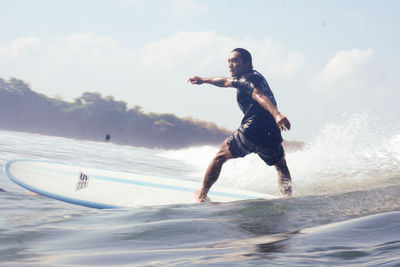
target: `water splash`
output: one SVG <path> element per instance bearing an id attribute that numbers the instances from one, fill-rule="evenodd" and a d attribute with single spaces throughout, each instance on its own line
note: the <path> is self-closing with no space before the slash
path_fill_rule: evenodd
<path id="1" fill-rule="evenodd" d="M 390 143 L 395 143 L 399 135 L 391 136 L 386 136 L 384 128 L 377 126 L 377 119 L 368 113 L 351 115 L 344 123 L 333 123 L 326 126 L 320 133 L 314 141 L 307 145 L 305 149 L 294 153 L 291 158 L 295 163 L 293 169 L 298 192 L 303 194 L 314 193 L 321 193 L 355 191 L 379 186 L 383 185 L 387 185 L 391 177 L 400 173 L 400 162 L 395 152 L 399 150 Z"/>
<path id="2" fill-rule="evenodd" d="M 396 133 L 390 135 L 384 127 L 378 127 L 379 118 L 366 111 L 365 113 L 355 114 L 345 117 L 343 122 L 329 124 L 324 127 L 312 142 L 308 143 L 302 150 L 287 153 L 287 159 L 292 175 L 296 195 L 325 194 L 363 190 L 386 185 L 400 184 L 400 135 Z M 251 190 L 278 195 L 277 176 L 274 168 L 267 166 L 253 154 L 241 159 L 229 160 L 224 166 L 218 183 L 222 185 Z M 200 183 L 209 162 L 217 151 L 217 147 L 205 146 L 207 147 L 193 147 L 188 149 L 163 152 L 162 156 L 182 161 L 193 166 L 193 171 L 190 175 Z"/>

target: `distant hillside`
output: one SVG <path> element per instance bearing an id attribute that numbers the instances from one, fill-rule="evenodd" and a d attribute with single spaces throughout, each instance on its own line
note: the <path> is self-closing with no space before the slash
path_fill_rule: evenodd
<path id="1" fill-rule="evenodd" d="M 211 123 L 187 118 L 179 118 L 172 114 L 145 114 L 138 105 L 132 109 L 128 109 L 126 103 L 122 101 L 117 101 L 111 96 L 103 97 L 98 93 L 84 93 L 72 103 L 57 99 L 51 98 L 33 91 L 24 81 L 13 78 L 7 81 L 0 78 L 0 128 L 3 129 L 82 139 L 101 141 L 108 135 L 111 142 L 142 147 L 179 148 L 196 145 L 215 144 L 221 143 L 230 132 Z"/>
<path id="2" fill-rule="evenodd" d="M 189 146 L 220 144 L 231 132 L 219 127 L 213 123 L 187 118 L 179 118 L 172 114 L 159 114 L 151 113 L 147 114 L 142 111 L 140 105 L 128 110 L 126 102 L 117 101 L 111 96 L 104 97 L 98 93 L 84 93 L 72 103 L 49 97 L 32 91 L 29 85 L 23 81 L 13 78 L 7 81 L 0 78 L 0 129 L 26 132 L 80 139 L 99 141 L 109 141 L 120 144 L 152 148 L 181 148 Z M 287 150 L 297 150 L 303 147 L 303 142 L 285 142 L 284 145 Z"/>

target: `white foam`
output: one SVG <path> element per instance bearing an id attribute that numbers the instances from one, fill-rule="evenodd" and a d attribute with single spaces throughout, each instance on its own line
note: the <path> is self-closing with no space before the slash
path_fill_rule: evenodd
<path id="1" fill-rule="evenodd" d="M 376 126 L 379 118 L 375 118 L 368 113 L 350 115 L 342 123 L 332 123 L 323 128 L 314 140 L 308 144 L 303 150 L 287 153 L 286 157 L 293 179 L 295 193 L 299 195 L 312 194 L 323 194 L 362 190 L 386 184 L 394 174 L 400 174 L 400 135 L 385 136 L 385 129 Z M 272 194 L 278 194 L 276 168 L 267 166 L 255 155 L 251 154 L 242 159 L 229 160 L 224 166 L 217 184 Z M 182 161 L 194 166 L 192 176 L 201 181 L 208 164 L 217 151 L 219 147 L 205 146 L 164 152 L 162 156 Z"/>

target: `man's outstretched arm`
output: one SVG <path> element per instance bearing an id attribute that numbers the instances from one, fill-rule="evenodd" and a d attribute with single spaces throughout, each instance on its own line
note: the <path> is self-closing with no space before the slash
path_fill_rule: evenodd
<path id="1" fill-rule="evenodd" d="M 223 77 L 203 77 L 195 76 L 190 78 L 189 78 L 188 82 L 192 83 L 193 84 L 197 84 L 199 85 L 205 83 L 211 84 L 220 87 L 232 87 L 232 80 L 231 78 Z"/>
<path id="2" fill-rule="evenodd" d="M 259 89 L 255 88 L 254 89 L 252 95 L 253 100 L 254 100 L 259 103 L 262 107 L 272 115 L 276 122 L 280 130 L 284 131 L 285 130 L 290 130 L 291 125 L 290 124 L 289 120 L 283 115 L 279 112 L 275 105 L 270 101 L 268 97 L 263 94 Z"/>

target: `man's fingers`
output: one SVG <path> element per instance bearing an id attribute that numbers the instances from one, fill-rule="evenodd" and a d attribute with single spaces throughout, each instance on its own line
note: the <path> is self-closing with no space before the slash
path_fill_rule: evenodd
<path id="1" fill-rule="evenodd" d="M 189 82 L 193 84 L 201 84 L 202 82 L 201 78 L 197 76 L 195 76 L 190 78 L 189 77 L 188 82 Z"/>
<path id="2" fill-rule="evenodd" d="M 284 122 L 283 120 L 284 126 L 288 129 L 286 130 L 290 130 L 291 126 L 291 125 L 288 119 L 286 118 L 284 118 Z"/>
<path id="3" fill-rule="evenodd" d="M 284 131 L 286 130 L 290 130 L 291 126 L 290 122 L 289 121 L 285 116 L 284 118 L 283 118 L 279 121 L 278 126 L 280 129 L 280 130 Z"/>

